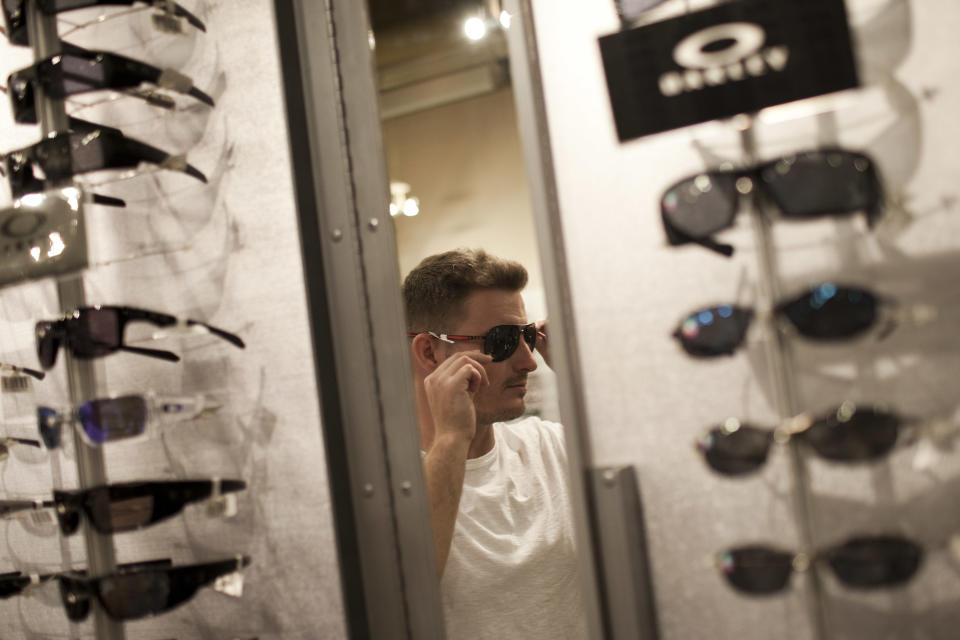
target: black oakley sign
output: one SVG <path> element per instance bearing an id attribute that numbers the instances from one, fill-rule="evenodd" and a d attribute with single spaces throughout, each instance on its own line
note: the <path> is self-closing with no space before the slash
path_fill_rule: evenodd
<path id="1" fill-rule="evenodd" d="M 843 0 L 737 0 L 675 18 L 601 37 L 599 43 L 619 139 L 623 141 L 684 126 L 755 111 L 762 108 L 859 86 Z"/>

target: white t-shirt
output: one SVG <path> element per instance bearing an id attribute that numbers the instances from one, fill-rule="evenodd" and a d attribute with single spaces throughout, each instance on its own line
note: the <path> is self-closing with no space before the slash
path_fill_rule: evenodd
<path id="1" fill-rule="evenodd" d="M 587 637 L 582 599 L 576 569 L 576 561 L 567 477 L 567 462 L 561 425 L 530 417 L 516 422 L 493 424 L 495 443 L 492 450 L 479 458 L 468 459 L 463 489 L 450 552 L 440 586 L 448 640 L 582 639 Z"/>

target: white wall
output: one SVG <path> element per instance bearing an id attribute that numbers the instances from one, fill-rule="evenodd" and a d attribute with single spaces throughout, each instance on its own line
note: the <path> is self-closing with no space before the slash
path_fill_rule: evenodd
<path id="1" fill-rule="evenodd" d="M 89 208 L 95 266 L 84 277 L 89 304 L 126 304 L 196 318 L 238 333 L 248 345 L 242 351 L 208 336 L 171 337 L 150 345 L 178 352 L 184 361 L 173 364 L 122 353 L 97 361 L 98 392 L 105 395 L 154 391 L 169 394 L 211 393 L 224 405 L 213 418 L 168 429 L 163 437 L 106 448 L 109 480 L 239 477 L 248 483 L 233 519 L 208 518 L 202 505 L 147 530 L 116 535 L 117 556 L 123 562 L 170 556 L 176 564 L 247 554 L 254 560 L 246 575 L 243 599 L 234 599 L 206 588 L 190 603 L 167 615 L 126 625 L 128 638 L 341 638 L 346 636 L 306 309 L 272 6 L 267 0 L 183 1 L 205 21 L 208 31 L 175 38 L 153 31 L 147 10 L 72 34 L 72 42 L 114 51 L 187 72 L 218 101 L 212 112 L 184 98 L 177 112 L 162 113 L 127 99 L 83 112 L 88 119 L 121 126 L 125 132 L 175 154 L 182 152 L 211 179 L 208 185 L 164 172 L 104 183 L 96 190 L 127 198 L 128 209 Z M 9 287 L 0 292 L 2 361 L 36 367 L 32 323 L 60 314 L 52 281 Z M 63 557 L 56 529 L 2 522 L 0 571 L 60 568 L 62 558 L 84 567 L 82 536 L 72 538 Z M 52 485 L 73 487 L 75 463 L 70 451 L 31 457 L 17 453 L 0 465 L 0 496 L 49 496 Z M 54 583 L 51 590 L 0 602 L 3 639 L 18 640 L 38 633 L 65 634 L 69 629 Z M 3 422 L 26 424 L 39 400 L 62 406 L 67 400 L 63 360 L 30 394 L 3 394 Z M 29 127 L 14 127 L 5 100 L 0 105 L 0 145 L 4 151 L 35 141 L 39 132 Z M 30 63 L 30 54 L 2 43 L 1 75 Z"/>
<path id="2" fill-rule="evenodd" d="M 734 481 L 712 474 L 692 447 L 701 431 L 731 415 L 766 425 L 777 419 L 759 331 L 752 331 L 748 347 L 733 357 L 707 362 L 688 359 L 669 336 L 684 313 L 719 302 L 756 303 L 757 258 L 747 219 L 724 237 L 738 247 L 730 261 L 696 247 L 667 248 L 658 212 L 660 194 L 672 183 L 709 165 L 707 158 L 739 160 L 739 133 L 728 123 L 711 123 L 619 144 L 613 125 L 596 38 L 619 29 L 613 3 L 537 0 L 533 4 L 578 335 L 592 437 L 597 465 L 634 464 L 639 470 L 662 635 L 665 640 L 811 638 L 801 575 L 785 594 L 753 599 L 734 593 L 710 565 L 711 554 L 738 543 L 765 541 L 792 549 L 798 540 L 787 457 L 779 450 L 759 474 Z M 957 275 L 960 271 L 960 221 L 956 214 L 960 96 L 955 34 L 960 26 L 960 6 L 953 0 L 848 0 L 867 89 L 822 101 L 800 114 L 772 110 L 756 132 L 764 158 L 830 141 L 867 150 L 878 158 L 887 185 L 891 217 L 901 204 L 915 217 L 907 229 L 868 234 L 859 219 L 775 227 L 775 238 L 788 294 L 819 278 L 842 278 L 900 300 L 907 307 L 923 304 L 939 307 L 939 317 L 921 327 L 905 325 L 882 343 L 870 338 L 839 346 L 794 345 L 802 408 L 821 410 L 848 398 L 863 402 L 886 402 L 898 410 L 922 416 L 953 413 L 958 390 Z M 921 572 L 905 588 L 856 593 L 824 572 L 829 634 L 833 638 L 950 638 L 957 632 L 960 577 L 940 542 L 960 527 L 955 497 L 960 477 L 960 457 L 949 452 L 924 471 L 914 468 L 916 446 L 875 465 L 844 467 L 811 460 L 816 544 L 829 545 L 856 533 L 903 531 L 931 548 Z"/>

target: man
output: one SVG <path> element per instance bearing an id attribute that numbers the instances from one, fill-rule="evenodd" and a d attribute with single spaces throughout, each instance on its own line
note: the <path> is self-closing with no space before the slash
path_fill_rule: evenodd
<path id="1" fill-rule="evenodd" d="M 521 264 L 492 257 L 481 250 L 458 250 L 427 257 L 404 279 L 403 290 L 411 351 L 423 460 L 447 633 L 450 640 L 491 638 L 496 640 L 586 638 L 584 612 L 578 583 L 567 479 L 567 462 L 561 426 L 532 417 L 506 424 L 524 413 L 527 376 L 538 367 L 532 352 L 539 347 L 547 362 L 546 323 L 528 323 L 521 294 L 528 276 Z"/>

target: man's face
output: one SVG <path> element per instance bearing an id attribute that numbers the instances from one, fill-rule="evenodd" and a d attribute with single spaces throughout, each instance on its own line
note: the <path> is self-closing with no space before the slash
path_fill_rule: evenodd
<path id="1" fill-rule="evenodd" d="M 504 361 L 485 364 L 489 385 L 480 389 L 474 397 L 478 424 L 488 424 L 520 417 L 525 409 L 526 382 L 528 373 L 536 369 L 537 364 L 529 347 L 521 337 L 519 346 L 513 354 Z M 465 317 L 448 333 L 464 335 L 484 335 L 494 326 L 507 324 L 516 325 L 528 324 L 521 293 L 502 290 L 478 290 L 470 294 L 465 302 Z M 461 351 L 482 349 L 482 342 L 467 342 L 446 346 L 450 354 Z"/>

